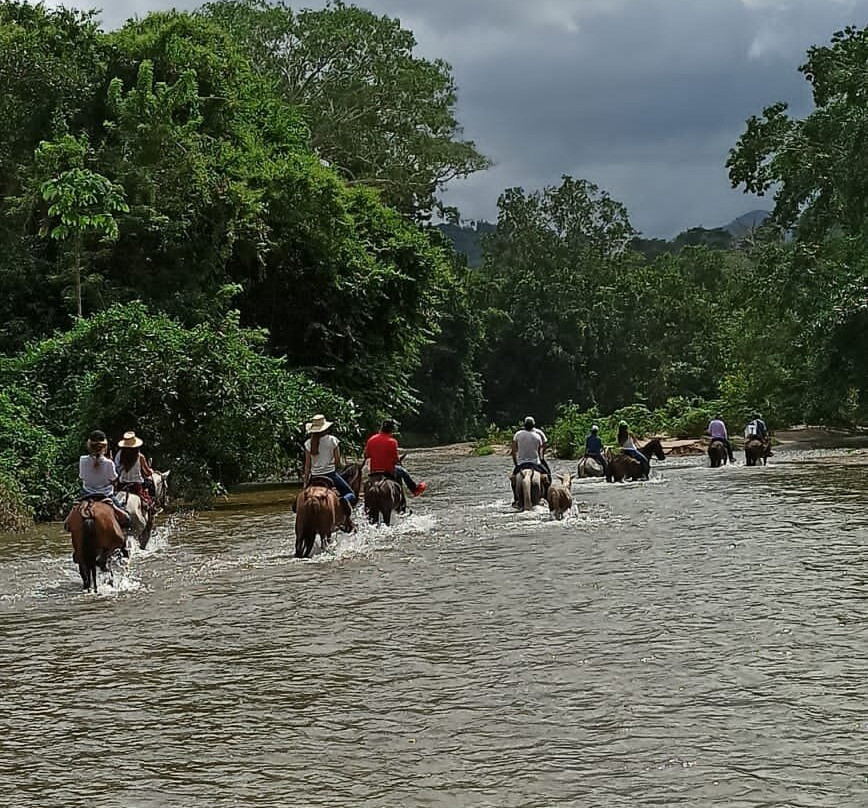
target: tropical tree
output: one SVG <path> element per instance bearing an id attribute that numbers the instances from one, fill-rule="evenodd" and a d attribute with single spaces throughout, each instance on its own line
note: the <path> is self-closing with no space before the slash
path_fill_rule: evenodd
<path id="1" fill-rule="evenodd" d="M 442 60 L 429 61 L 414 55 L 415 36 L 395 19 L 336 1 L 321 10 L 294 11 L 282 2 L 272 6 L 263 0 L 224 0 L 205 4 L 200 13 L 219 22 L 243 42 L 255 68 L 272 81 L 285 101 L 301 109 L 310 130 L 310 145 L 351 185 L 360 184 L 378 188 L 385 203 L 407 213 L 423 217 L 435 207 L 438 193 L 447 182 L 486 168 L 488 163 L 472 142 L 464 139 L 455 112 L 457 93 L 450 66 Z"/>
<path id="2" fill-rule="evenodd" d="M 123 188 L 101 174 L 79 164 L 65 170 L 43 182 L 40 187 L 41 196 L 48 204 L 46 219 L 40 230 L 40 235 L 68 245 L 74 282 L 77 317 L 82 317 L 82 288 L 81 265 L 84 240 L 93 236 L 104 242 L 117 241 L 119 232 L 116 214 L 129 212 Z M 59 152 L 64 157 L 72 156 L 75 162 L 83 161 L 87 144 L 66 135 L 60 143 L 42 143 L 37 150 L 36 165 L 44 162 L 55 163 Z"/>

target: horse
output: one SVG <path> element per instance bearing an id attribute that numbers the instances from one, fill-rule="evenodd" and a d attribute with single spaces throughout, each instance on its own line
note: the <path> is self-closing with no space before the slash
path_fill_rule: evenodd
<path id="1" fill-rule="evenodd" d="M 362 479 L 363 464 L 359 463 L 352 463 L 345 466 L 338 470 L 339 475 L 345 480 L 353 492 L 356 503 L 358 503 L 361 489 Z"/>
<path id="2" fill-rule="evenodd" d="M 558 480 L 553 480 L 550 485 L 546 494 L 546 498 L 548 502 L 550 511 L 558 521 L 563 519 L 564 514 L 570 512 L 572 508 L 572 497 L 571 493 L 572 475 L 568 474 L 557 474 Z"/>
<path id="3" fill-rule="evenodd" d="M 595 459 L 585 456 L 579 459 L 577 467 L 577 478 L 600 477 L 606 476 L 603 468 Z"/>
<path id="4" fill-rule="evenodd" d="M 112 504 L 104 500 L 90 499 L 75 503 L 65 523 L 72 535 L 73 561 L 78 564 L 84 590 L 97 592 L 97 564 L 105 572 L 109 557 L 118 549 L 126 555 L 126 542 L 124 534 L 117 520 Z"/>
<path id="5" fill-rule="evenodd" d="M 545 495 L 545 490 L 549 482 L 549 478 L 533 468 L 520 469 L 517 475 L 510 475 L 514 492 L 515 502 L 519 510 L 526 511 L 540 504 Z"/>
<path id="6" fill-rule="evenodd" d="M 611 449 L 606 449 L 609 471 L 608 482 L 620 482 L 627 478 L 634 480 L 641 480 L 644 476 L 642 465 L 638 460 L 624 453 L 614 454 Z M 666 459 L 660 438 L 654 438 L 638 450 L 650 461 L 651 457 L 661 461 Z"/>
<path id="7" fill-rule="evenodd" d="M 764 467 L 767 463 L 767 458 L 771 450 L 771 442 L 768 440 L 764 440 L 755 437 L 746 439 L 744 446 L 746 466 L 755 466 L 761 460 Z"/>
<path id="8" fill-rule="evenodd" d="M 168 490 L 167 481 L 170 471 L 164 472 L 153 471 L 153 478 L 155 493 L 153 498 L 154 508 L 148 508 L 142 497 L 138 494 L 128 490 L 119 490 L 117 494 L 118 499 L 131 519 L 128 531 L 138 542 L 141 549 L 145 550 L 152 533 L 156 516 L 168 502 Z"/>
<path id="9" fill-rule="evenodd" d="M 326 477 L 312 477 L 307 486 L 299 494 L 293 507 L 296 512 L 295 529 L 296 536 L 295 553 L 296 558 L 310 558 L 317 535 L 323 549 L 327 548 L 333 534 L 345 520 L 344 507 L 332 481 Z"/>
<path id="10" fill-rule="evenodd" d="M 726 447 L 722 442 L 716 440 L 712 440 L 707 451 L 710 462 L 710 466 L 713 468 L 717 468 L 724 465 L 728 462 Z"/>
<path id="11" fill-rule="evenodd" d="M 365 510 L 371 524 L 379 524 L 380 516 L 385 525 L 389 527 L 393 511 L 402 512 L 407 506 L 402 484 L 385 475 L 376 473 L 369 476 L 364 488 Z"/>

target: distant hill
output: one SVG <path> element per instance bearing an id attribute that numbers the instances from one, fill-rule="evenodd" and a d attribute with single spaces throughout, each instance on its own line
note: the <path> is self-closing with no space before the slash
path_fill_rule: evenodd
<path id="1" fill-rule="evenodd" d="M 436 227 L 452 241 L 456 252 L 465 254 L 469 267 L 477 267 L 482 265 L 482 239 L 484 235 L 492 232 L 496 229 L 496 225 L 485 221 L 474 221 L 466 224 L 440 224 Z"/>
<path id="2" fill-rule="evenodd" d="M 731 233 L 734 238 L 739 239 L 743 237 L 749 232 L 765 223 L 771 215 L 770 211 L 756 209 L 740 216 L 721 228 Z"/>

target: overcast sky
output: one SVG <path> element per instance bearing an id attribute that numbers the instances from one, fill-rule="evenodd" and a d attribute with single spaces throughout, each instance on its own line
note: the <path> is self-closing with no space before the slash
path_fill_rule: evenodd
<path id="1" fill-rule="evenodd" d="M 416 33 L 419 55 L 451 62 L 460 92 L 459 116 L 466 133 L 497 164 L 491 170 L 450 186 L 446 201 L 459 207 L 465 219 L 496 219 L 496 199 L 505 187 L 537 188 L 558 182 L 562 173 L 590 179 L 626 205 L 634 225 L 646 235 L 669 237 L 690 226 L 719 226 L 756 207 L 770 208 L 770 200 L 752 198 L 730 188 L 724 163 L 748 116 L 777 100 L 789 101 L 796 115 L 810 110 L 809 86 L 797 71 L 810 44 L 827 43 L 833 33 L 848 24 L 868 25 L 868 0 L 362 0 L 356 4 L 398 18 Z M 102 0 L 102 18 L 107 28 L 154 9 L 197 7 L 201 0 Z M 321 0 L 303 0 L 292 7 L 322 7 Z M 62 3 L 90 9 L 99 3 L 74 1 Z"/>

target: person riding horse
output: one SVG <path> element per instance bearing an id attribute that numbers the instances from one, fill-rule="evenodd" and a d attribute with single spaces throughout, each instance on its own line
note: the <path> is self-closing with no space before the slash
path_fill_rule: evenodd
<path id="1" fill-rule="evenodd" d="M 727 452 L 730 464 L 735 462 L 731 444 L 728 438 L 728 434 L 726 426 L 722 419 L 721 415 L 717 414 L 709 423 L 707 431 L 710 436 L 710 443 L 719 442 L 724 446 Z"/>
<path id="2" fill-rule="evenodd" d="M 423 481 L 416 483 L 400 462 L 398 443 L 394 436 L 395 422 L 391 419 L 385 419 L 382 423 L 379 431 L 368 438 L 365 445 L 364 458 L 369 461 L 369 474 L 374 475 L 382 475 L 405 484 L 414 497 L 421 495 L 428 488 L 427 483 Z"/>
<path id="3" fill-rule="evenodd" d="M 345 517 L 344 529 L 349 533 L 354 529 L 352 521 L 352 508 L 357 498 L 348 483 L 337 471 L 342 465 L 338 438 L 328 432 L 333 425 L 323 414 L 317 414 L 305 426 L 305 430 L 310 436 L 304 443 L 305 455 L 303 479 L 305 489 L 310 483 L 312 478 L 326 478 L 332 482 L 341 499 Z"/>
<path id="4" fill-rule="evenodd" d="M 118 475 L 116 485 L 118 491 L 127 491 L 135 494 L 140 497 L 150 511 L 155 509 L 154 497 L 155 493 L 155 485 L 153 479 L 153 472 L 145 456 L 139 449 L 143 444 L 143 440 L 137 437 L 133 431 L 124 432 L 123 438 L 117 443 L 118 449 L 114 461 Z"/>
<path id="5" fill-rule="evenodd" d="M 100 430 L 93 430 L 87 441 L 87 454 L 81 456 L 79 462 L 79 477 L 83 487 L 74 501 L 79 502 L 87 500 L 107 500 L 113 507 L 115 518 L 124 529 L 130 526 L 130 518 L 114 494 L 114 484 L 118 476 L 115 465 L 107 455 L 108 443 L 105 433 Z"/>
<path id="6" fill-rule="evenodd" d="M 535 419 L 531 416 L 527 416 L 524 420 L 524 426 L 514 434 L 511 445 L 511 456 L 513 463 L 512 477 L 516 478 L 523 469 L 533 469 L 550 481 L 550 473 L 544 462 L 543 453 L 545 444 L 542 431 L 535 427 Z M 518 503 L 517 497 L 513 504 L 515 507 Z"/>
<path id="7" fill-rule="evenodd" d="M 601 466 L 603 470 L 604 476 L 608 476 L 608 466 L 607 461 L 603 453 L 604 446 L 603 442 L 599 436 L 599 427 L 595 423 L 591 428 L 590 434 L 586 437 L 585 446 L 584 457 L 591 458 Z"/>
<path id="8" fill-rule="evenodd" d="M 629 455 L 635 459 L 641 464 L 643 475 L 646 479 L 650 473 L 650 462 L 646 456 L 639 451 L 635 444 L 635 438 L 629 431 L 629 426 L 625 420 L 620 420 L 617 438 L 618 444 L 621 448 L 623 454 Z"/>

